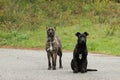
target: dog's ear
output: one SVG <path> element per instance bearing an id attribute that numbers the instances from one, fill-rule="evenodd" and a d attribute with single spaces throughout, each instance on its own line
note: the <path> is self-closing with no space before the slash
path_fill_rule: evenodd
<path id="1" fill-rule="evenodd" d="M 86 32 L 83 33 L 87 36 L 90 35 Z"/>
<path id="2" fill-rule="evenodd" d="M 50 29 L 48 28 L 50 27 L 46 26 L 46 30 Z"/>
<path id="3" fill-rule="evenodd" d="M 78 37 L 80 34 L 80 32 L 76 32 L 78 33 L 74 34 Z"/>

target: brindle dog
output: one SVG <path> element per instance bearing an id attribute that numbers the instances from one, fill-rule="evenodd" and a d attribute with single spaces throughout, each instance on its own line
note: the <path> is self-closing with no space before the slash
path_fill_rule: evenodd
<path id="1" fill-rule="evenodd" d="M 54 27 L 46 27 L 47 35 L 46 48 L 47 55 L 48 59 L 48 70 L 51 70 L 51 68 L 54 70 L 56 70 L 56 66 L 57 54 L 59 57 L 59 68 L 62 68 L 62 58 L 61 60 L 62 56 L 62 47 L 60 39 L 59 40 L 58 36 L 55 35 L 56 28 Z M 51 63 L 52 61 L 52 66 L 51 67 Z M 52 57 L 52 60 L 51 59 Z"/>

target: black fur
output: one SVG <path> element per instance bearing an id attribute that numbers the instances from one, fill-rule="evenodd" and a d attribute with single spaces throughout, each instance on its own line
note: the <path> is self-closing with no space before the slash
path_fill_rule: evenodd
<path id="1" fill-rule="evenodd" d="M 87 42 L 87 38 L 88 34 L 87 32 L 82 33 L 82 34 L 78 32 L 75 34 L 78 38 L 77 43 L 74 50 L 73 54 L 73 58 L 71 62 L 71 67 L 74 73 L 78 73 L 79 72 L 84 73 L 88 71 L 98 71 L 95 69 L 87 69 L 88 62 L 87 59 L 88 52 L 86 42 Z"/>

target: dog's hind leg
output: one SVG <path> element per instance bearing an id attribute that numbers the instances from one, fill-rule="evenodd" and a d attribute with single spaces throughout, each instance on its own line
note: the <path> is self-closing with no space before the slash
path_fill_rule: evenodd
<path id="1" fill-rule="evenodd" d="M 75 66 L 73 59 L 71 61 L 71 67 L 74 72 L 74 64 Z"/>
<path id="2" fill-rule="evenodd" d="M 60 56 L 59 59 L 59 68 L 63 68 L 62 63 L 62 56 Z"/>
<path id="3" fill-rule="evenodd" d="M 62 50 L 60 48 L 58 52 L 59 58 L 59 68 L 63 68 L 62 63 Z"/>

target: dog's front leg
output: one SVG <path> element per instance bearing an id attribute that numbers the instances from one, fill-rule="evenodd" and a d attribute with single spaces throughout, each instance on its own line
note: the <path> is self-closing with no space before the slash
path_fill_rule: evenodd
<path id="1" fill-rule="evenodd" d="M 53 53 L 52 56 L 52 66 L 53 70 L 56 70 L 56 61 L 57 57 L 56 53 Z"/>
<path id="2" fill-rule="evenodd" d="M 77 73 L 78 73 L 78 68 L 77 61 L 74 57 L 73 61 L 74 63 L 74 71 L 72 72 Z"/>
<path id="3" fill-rule="evenodd" d="M 82 57 L 82 61 L 81 72 L 83 73 L 87 72 L 87 54 L 83 54 Z"/>
<path id="4" fill-rule="evenodd" d="M 73 58 L 74 66 L 74 73 L 78 73 L 79 72 L 78 67 L 78 60 L 76 59 L 79 59 L 79 54 L 73 54 Z"/>
<path id="5" fill-rule="evenodd" d="M 51 68 L 50 56 L 50 53 L 47 53 L 48 61 L 48 70 L 52 69 Z"/>
<path id="6" fill-rule="evenodd" d="M 82 64 L 81 71 L 81 73 L 83 73 L 87 72 L 87 60 L 84 60 Z"/>

